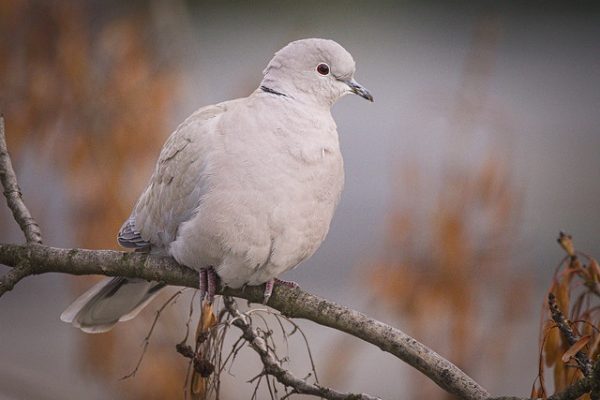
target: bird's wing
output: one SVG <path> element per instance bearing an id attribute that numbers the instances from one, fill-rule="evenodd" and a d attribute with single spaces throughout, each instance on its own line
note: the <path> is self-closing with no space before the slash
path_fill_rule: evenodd
<path id="1" fill-rule="evenodd" d="M 203 186 L 206 167 L 203 156 L 212 144 L 215 136 L 216 126 L 221 116 L 233 102 L 227 102 L 201 108 L 185 120 L 169 138 L 163 147 L 149 184 L 140 197 L 131 215 L 124 223 L 118 235 L 118 241 L 123 247 L 136 248 L 156 247 L 165 248 L 175 239 L 179 225 L 192 217 L 205 190 Z"/>
<path id="2" fill-rule="evenodd" d="M 150 243 L 142 238 L 140 232 L 136 229 L 135 224 L 135 218 L 133 213 L 123 224 L 119 231 L 117 238 L 120 245 L 127 248 L 144 249 L 150 247 Z"/>

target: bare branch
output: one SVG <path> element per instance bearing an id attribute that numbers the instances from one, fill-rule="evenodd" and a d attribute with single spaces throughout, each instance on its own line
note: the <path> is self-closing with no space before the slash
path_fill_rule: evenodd
<path id="1" fill-rule="evenodd" d="M 0 115 L 0 182 L 4 190 L 3 193 L 15 220 L 19 225 L 25 236 L 27 242 L 41 244 L 42 238 L 40 229 L 36 221 L 34 220 L 22 199 L 22 194 L 15 174 L 7 147 L 5 132 L 5 128 L 4 117 Z M 33 273 L 31 265 L 28 261 L 24 260 L 15 265 L 14 269 L 0 278 L 0 297 L 4 294 L 9 291 L 22 279 Z"/>
<path id="2" fill-rule="evenodd" d="M 548 293 L 548 303 L 552 317 L 552 318 L 557 325 L 560 331 L 567 341 L 570 346 L 574 345 L 579 339 L 571 327 L 570 323 L 560 310 L 556 302 L 556 296 L 552 293 Z M 575 354 L 575 358 L 579 367 L 586 377 L 590 376 L 592 369 L 591 362 L 584 351 L 580 350 Z"/>
<path id="3" fill-rule="evenodd" d="M 6 198 L 8 206 L 12 212 L 14 218 L 23 232 L 28 243 L 42 243 L 42 238 L 41 231 L 37 223 L 31 215 L 22 198 L 21 190 L 18 184 L 17 180 L 8 151 L 5 134 L 5 125 L 3 116 L 0 116 L 0 181 L 4 189 L 4 195 Z"/>
<path id="4" fill-rule="evenodd" d="M 290 318 L 304 318 L 360 338 L 398 357 L 423 373 L 445 390 L 463 399 L 474 400 L 486 399 L 490 396 L 482 387 L 453 364 L 419 342 L 401 331 L 358 312 L 300 290 L 277 285 L 268 305 Z M 128 253 L 106 250 L 64 249 L 35 244 L 25 245 L 0 244 L 0 263 L 14 267 L 22 263 L 27 263 L 32 266 L 32 273 L 60 272 L 77 275 L 98 274 L 110 276 L 136 277 L 175 286 L 198 287 L 198 273 L 178 264 L 171 258 L 138 253 Z M 220 294 L 246 299 L 259 304 L 263 299 L 263 289 L 259 287 L 249 287 L 244 290 L 227 288 L 220 290 Z"/>
<path id="5" fill-rule="evenodd" d="M 163 282 L 171 285 L 198 288 L 198 274 L 192 270 L 176 263 L 172 258 L 156 256 L 135 252 L 131 253 L 108 250 L 67 249 L 35 244 L 24 245 L 0 244 L 0 263 L 10 267 L 17 267 L 21 265 L 29 265 L 31 275 L 52 272 L 57 272 L 75 275 L 89 275 L 93 274 L 110 276 L 139 277 L 146 280 Z"/>
<path id="6" fill-rule="evenodd" d="M 381 349 L 392 354 L 406 362 L 427 376 L 446 391 L 463 399 L 485 399 L 490 396 L 485 390 L 456 366 L 413 338 L 399 330 L 356 311 L 299 290 L 287 290 L 281 285 L 276 287 L 275 296 L 269 301 L 269 305 L 278 310 L 287 317 L 308 319 L 312 321 L 350 334 L 377 346 Z M 261 301 L 257 298 L 251 301 Z"/>
<path id="7" fill-rule="evenodd" d="M 13 269 L 0 278 L 0 297 L 7 292 L 13 289 L 14 286 L 22 279 L 30 275 L 31 275 L 31 270 L 26 266 L 18 266 Z"/>
<path id="8" fill-rule="evenodd" d="M 583 395 L 591 392 L 591 400 L 600 400 L 600 380 L 600 357 L 595 363 L 592 370 L 592 375 L 577 381 L 562 391 L 556 393 L 548 397 L 547 400 L 577 400 Z M 500 397 L 493 397 L 486 400 L 537 400 L 527 398 L 525 399 L 517 397 L 507 397 L 504 396 Z M 595 394 L 597 397 L 593 398 Z"/>
<path id="9" fill-rule="evenodd" d="M 285 386 L 293 388 L 293 391 L 300 394 L 308 394 L 334 400 L 372 400 L 379 399 L 366 394 L 355 394 L 338 392 L 332 389 L 309 383 L 296 377 L 287 370 L 283 368 L 275 353 L 269 347 L 266 342 L 247 321 L 248 318 L 238 310 L 235 301 L 230 297 L 225 296 L 224 301 L 225 307 L 232 316 L 232 324 L 239 328 L 243 333 L 243 337 L 259 355 L 263 364 L 265 373 L 274 377 Z"/>
<path id="10" fill-rule="evenodd" d="M 548 397 L 548 400 L 574 400 L 579 399 L 583 395 L 590 392 L 594 384 L 594 377 L 587 377 L 576 382 L 562 391 Z M 596 367 L 600 368 L 600 362 L 596 362 Z"/>
<path id="11" fill-rule="evenodd" d="M 592 376 L 581 379 L 569 386 L 567 388 L 548 397 L 547 400 L 576 400 L 585 394 L 591 392 L 591 399 L 594 400 L 600 399 L 600 397 L 593 398 L 595 392 L 597 397 L 600 392 L 600 359 L 598 359 L 593 368 Z M 525 399 L 517 397 L 494 397 L 487 400 L 538 400 L 536 399 L 531 399 L 527 398 Z"/>
<path id="12" fill-rule="evenodd" d="M 590 381 L 590 386 L 591 390 L 590 395 L 591 400 L 600 400 L 600 358 L 599 356 L 593 367 L 592 371 L 592 375 L 588 378 Z"/>

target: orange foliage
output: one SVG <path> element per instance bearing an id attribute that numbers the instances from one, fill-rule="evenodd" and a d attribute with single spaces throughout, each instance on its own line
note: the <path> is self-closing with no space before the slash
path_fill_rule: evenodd
<path id="1" fill-rule="evenodd" d="M 6 117 L 10 150 L 17 155 L 25 147 L 32 149 L 32 154 L 51 152 L 55 169 L 63 175 L 69 191 L 70 218 L 77 242 L 75 247 L 116 248 L 116 234 L 121 224 L 125 220 L 151 171 L 159 150 L 170 129 L 166 124 L 168 105 L 172 102 L 177 81 L 170 64 L 162 59 L 155 45 L 157 37 L 151 13 L 141 3 L 130 3 L 108 9 L 85 2 L 53 2 L 1 1 L 0 9 L 0 109 Z M 173 341 L 165 341 L 164 346 L 152 346 L 146 355 L 145 368 L 137 377 L 122 384 L 124 395 L 133 398 L 159 399 L 181 397 L 185 365 L 173 349 Z M 116 382 L 114 374 L 125 375 L 123 363 L 129 364 L 140 350 L 138 345 L 143 335 L 133 329 L 133 334 L 124 334 L 117 340 L 113 334 L 89 337 L 82 341 L 83 365 L 92 373 L 111 384 Z M 78 294 L 90 285 L 90 281 L 79 278 L 75 281 Z"/>
<path id="2" fill-rule="evenodd" d="M 518 204 L 503 165 L 489 159 L 478 172 L 448 173 L 432 210 L 430 220 L 421 221 L 411 209 L 394 211 L 390 219 L 386 247 L 386 259 L 369 268 L 373 290 L 379 299 L 391 305 L 401 316 L 409 318 L 415 329 L 417 336 L 426 335 L 426 329 L 437 321 L 446 321 L 446 335 L 451 352 L 450 359 L 460 366 L 467 367 L 478 357 L 482 347 L 499 340 L 505 333 L 495 325 L 493 332 L 476 334 L 476 322 L 482 299 L 491 297 L 490 289 L 501 292 L 519 288 L 527 283 L 526 277 L 510 274 L 504 264 L 509 258 L 509 246 L 514 234 L 515 221 L 518 216 Z M 498 325 L 505 325 L 508 320 L 518 315 L 524 299 L 519 298 L 520 305 L 514 304 L 514 296 L 504 296 L 504 321 L 499 320 Z M 420 234 L 425 230 L 428 234 L 426 239 Z"/>
<path id="3" fill-rule="evenodd" d="M 577 339 L 576 343 L 570 344 L 564 335 L 562 335 L 556 323 L 551 316 L 548 300 L 544 303 L 543 312 L 543 320 L 540 338 L 540 354 L 538 378 L 531 392 L 542 398 L 547 398 L 548 394 L 545 378 L 545 372 L 547 368 L 551 369 L 553 379 L 554 391 L 558 392 L 582 378 L 583 375 L 573 358 L 578 352 L 582 352 L 589 360 L 597 360 L 600 356 L 600 278 L 597 261 L 590 256 L 576 252 L 570 236 L 562 233 L 558 241 L 567 254 L 556 271 L 549 293 L 553 294 L 558 308 L 564 317 L 568 319 L 568 323 Z M 591 398 L 587 394 L 579 398 L 585 400 Z"/>
<path id="4" fill-rule="evenodd" d="M 520 213 L 520 205 L 518 193 L 511 181 L 508 168 L 491 155 L 477 168 L 461 168 L 454 166 L 446 170 L 436 191 L 437 196 L 431 205 L 416 202 L 404 207 L 399 204 L 412 202 L 406 197 L 423 198 L 427 196 L 418 189 L 432 186 L 421 182 L 414 165 L 403 169 L 410 172 L 409 178 L 403 181 L 402 203 L 397 204 L 389 220 L 384 259 L 368 268 L 372 291 L 379 304 L 387 304 L 401 319 L 407 319 L 411 327 L 410 333 L 439 351 L 468 373 L 478 370 L 483 360 L 494 359 L 499 368 L 510 338 L 512 323 L 522 315 L 528 302 L 527 295 L 530 291 L 530 277 L 525 273 L 506 266 L 514 263 L 511 252 L 518 246 L 517 229 Z M 420 397 L 435 398 L 447 398 L 447 394 L 429 385 L 415 385 Z M 491 304 L 500 307 L 494 322 L 482 322 L 486 316 L 484 308 Z"/>

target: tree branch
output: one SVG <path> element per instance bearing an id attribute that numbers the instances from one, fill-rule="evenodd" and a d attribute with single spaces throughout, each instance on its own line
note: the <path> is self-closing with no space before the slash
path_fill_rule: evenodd
<path id="1" fill-rule="evenodd" d="M 312 395 L 331 400 L 380 400 L 380 399 L 363 393 L 359 394 L 344 393 L 316 384 L 312 384 L 295 376 L 290 372 L 282 367 L 276 354 L 270 348 L 262 337 L 252 327 L 247 321 L 247 316 L 239 311 L 235 302 L 230 296 L 224 296 L 224 305 L 233 318 L 232 323 L 242 331 L 243 337 L 258 354 L 263 364 L 265 374 L 271 375 L 284 385 L 291 388 L 295 393 Z"/>
<path id="2" fill-rule="evenodd" d="M 5 132 L 5 126 L 4 117 L 0 114 L 0 182 L 3 188 L 3 193 L 7 201 L 7 205 L 11 211 L 15 220 L 19 225 L 26 239 L 27 243 L 33 243 L 42 244 L 42 239 L 41 231 L 37 223 L 31 215 L 22 198 L 22 194 L 15 174 L 7 147 Z M 6 292 L 11 290 L 20 280 L 33 273 L 31 264 L 27 262 L 22 262 L 15 264 L 15 268 L 0 278 L 0 297 Z"/>
<path id="3" fill-rule="evenodd" d="M 474 400 L 486 399 L 490 396 L 482 387 L 453 364 L 419 342 L 401 331 L 356 311 L 347 308 L 301 290 L 277 285 L 268 305 L 289 317 L 309 319 L 316 323 L 342 331 L 364 340 L 394 355 L 420 371 L 445 390 L 463 399 Z M 63 249 L 36 244 L 22 245 L 0 244 L 0 263 L 14 267 L 24 264 L 31 265 L 31 274 L 57 272 L 78 275 L 99 274 L 109 276 L 137 277 L 151 281 L 156 281 L 175 286 L 198 287 L 198 273 L 178 264 L 171 258 L 139 253 L 129 253 L 105 250 Z M 242 298 L 257 303 L 263 302 L 263 289 L 259 287 L 249 287 L 244 290 L 227 288 L 220 290 L 220 294 Z"/>
<path id="4" fill-rule="evenodd" d="M 583 395 L 590 392 L 593 382 L 593 378 L 587 377 L 589 378 L 584 378 L 574 383 L 562 391 L 554 394 L 549 397 L 548 396 L 548 400 L 574 400 L 578 399 Z"/>
<path id="5" fill-rule="evenodd" d="M 600 357 L 597 357 L 596 361 L 592 369 L 592 375 L 588 378 L 590 381 L 590 391 L 591 389 L 590 396 L 591 400 L 600 400 Z"/>
<path id="6" fill-rule="evenodd" d="M 589 377 L 579 380 L 566 388 L 562 391 L 556 393 L 548 397 L 547 396 L 547 400 L 577 400 L 583 395 L 590 392 L 594 386 L 594 385 L 599 386 L 600 384 L 596 383 L 597 378 Z M 504 396 L 500 397 L 493 397 L 486 400 L 538 400 L 529 398 L 524 399 L 519 397 L 515 397 L 509 396 L 507 397 Z M 597 364 L 599 372 L 600 370 L 600 361 Z"/>
<path id="7" fill-rule="evenodd" d="M 17 266 L 0 278 L 0 297 L 5 293 L 13 289 L 14 286 L 22 279 L 30 275 L 31 275 L 31 270 L 24 266 Z"/>
<path id="8" fill-rule="evenodd" d="M 556 302 L 556 296 L 552 293 L 548 293 L 548 303 L 552 318 L 557 325 L 560 331 L 570 346 L 573 346 L 579 339 L 571 327 L 571 324 L 561 311 Z M 580 369 L 586 377 L 591 375 L 592 367 L 591 362 L 583 350 L 579 350 L 575 355 L 576 361 Z"/>
<path id="9" fill-rule="evenodd" d="M 38 224 L 31 215 L 22 198 L 22 193 L 17 181 L 8 151 L 5 134 L 5 130 L 4 117 L 0 115 L 0 181 L 4 189 L 4 194 L 8 206 L 12 212 L 14 218 L 23 232 L 28 243 L 42 243 L 42 238 L 41 231 Z"/>

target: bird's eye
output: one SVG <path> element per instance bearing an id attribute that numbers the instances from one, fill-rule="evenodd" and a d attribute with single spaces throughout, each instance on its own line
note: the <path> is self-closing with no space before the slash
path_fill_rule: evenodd
<path id="1" fill-rule="evenodd" d="M 324 63 L 322 63 L 317 66 L 317 72 L 322 75 L 328 75 L 330 71 L 330 69 L 328 65 Z"/>

